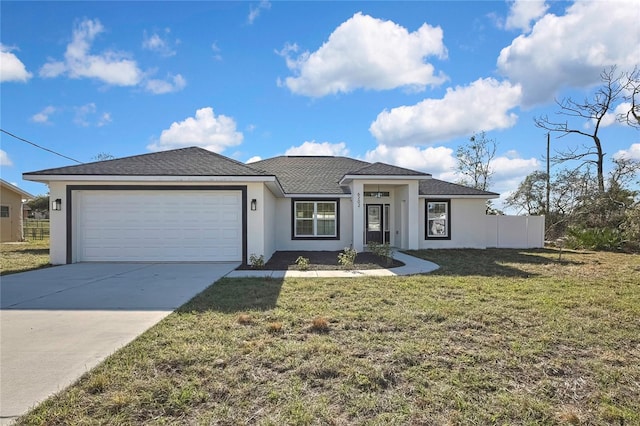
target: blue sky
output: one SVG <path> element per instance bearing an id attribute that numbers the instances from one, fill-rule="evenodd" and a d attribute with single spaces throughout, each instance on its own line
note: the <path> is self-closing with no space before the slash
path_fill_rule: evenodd
<path id="1" fill-rule="evenodd" d="M 553 99 L 572 96 L 580 100 L 598 83 L 602 68 L 617 64 L 620 70 L 630 70 L 640 62 L 640 9 L 636 2 L 614 1 L 549 2 L 529 1 L 378 2 L 1 2 L 1 125 L 4 130 L 84 163 L 103 153 L 119 157 L 198 145 L 244 162 L 286 154 L 344 155 L 369 161 L 381 161 L 431 173 L 436 177 L 455 182 L 455 150 L 475 132 L 484 131 L 499 144 L 492 190 L 507 195 L 531 171 L 543 168 L 546 133 L 533 125 L 533 117 L 557 112 Z M 47 186 L 22 180 L 21 173 L 75 163 L 2 134 L 0 140 L 2 178 L 34 194 L 46 194 Z M 612 122 L 601 133 L 608 156 L 625 155 L 640 159 L 640 132 Z M 577 137 L 552 138 L 552 147 L 565 148 L 587 142 Z"/>

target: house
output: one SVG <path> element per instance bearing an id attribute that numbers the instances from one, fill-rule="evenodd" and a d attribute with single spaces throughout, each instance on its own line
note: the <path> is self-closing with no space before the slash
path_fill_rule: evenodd
<path id="1" fill-rule="evenodd" d="M 51 263 L 58 264 L 91 261 L 240 261 L 245 263 L 252 254 L 269 258 L 277 250 L 341 250 L 350 246 L 361 252 L 369 242 L 387 242 L 400 249 L 445 248 L 486 248 L 485 204 L 487 200 L 499 197 L 496 193 L 478 190 L 432 178 L 430 174 L 382 163 L 370 163 L 352 158 L 328 156 L 282 156 L 245 164 L 198 147 L 192 147 L 26 173 L 23 179 L 48 183 L 53 207 L 51 214 Z"/>
<path id="2" fill-rule="evenodd" d="M 23 201 L 35 198 L 31 194 L 0 178 L 0 242 L 10 242 L 23 241 Z"/>

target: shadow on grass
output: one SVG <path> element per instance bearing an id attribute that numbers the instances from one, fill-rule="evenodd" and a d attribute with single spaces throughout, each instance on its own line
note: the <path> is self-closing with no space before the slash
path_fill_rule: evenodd
<path id="1" fill-rule="evenodd" d="M 26 248 L 24 249 L 18 250 L 14 253 L 33 255 L 49 255 L 49 248 Z"/>
<path id="2" fill-rule="evenodd" d="M 515 277 L 524 278 L 541 275 L 534 269 L 549 265 L 568 264 L 579 265 L 584 263 L 571 261 L 565 259 L 559 260 L 559 254 L 558 250 L 542 249 L 530 249 L 526 250 L 514 249 L 429 249 L 423 250 L 406 251 L 408 254 L 431 261 L 441 266 L 429 275 L 456 276 Z"/>
<path id="3" fill-rule="evenodd" d="M 18 273 L 27 272 L 51 267 L 54 265 L 48 264 L 43 264 L 45 265 L 40 265 L 26 268 L 10 269 L 8 269 L 0 271 L 0 276 L 4 276 Z"/>
<path id="4" fill-rule="evenodd" d="M 265 311 L 275 308 L 282 288 L 283 279 L 263 278 L 233 278 L 220 280 L 179 308 L 176 312 L 181 313 L 214 311 L 227 313 L 242 312 L 253 310 Z"/>

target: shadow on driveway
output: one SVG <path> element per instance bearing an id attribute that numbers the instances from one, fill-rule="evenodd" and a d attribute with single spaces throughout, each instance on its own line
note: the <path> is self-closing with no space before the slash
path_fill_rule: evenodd
<path id="1" fill-rule="evenodd" d="M 214 286 L 210 287 L 188 303 L 179 308 L 176 312 L 199 312 L 214 311 L 227 313 L 242 312 L 250 310 L 269 310 L 275 308 L 280 294 L 284 279 L 268 278 L 235 278 L 233 279 L 223 279 Z"/>
<path id="2" fill-rule="evenodd" d="M 0 377 L 0 424 L 6 424 L 27 411 L 30 407 L 69 385 L 112 353 L 132 340 L 238 266 L 238 263 L 200 263 L 186 264 L 82 263 L 36 270 L 2 277 L 0 283 L 0 315 L 2 330 L 0 337 Z"/>

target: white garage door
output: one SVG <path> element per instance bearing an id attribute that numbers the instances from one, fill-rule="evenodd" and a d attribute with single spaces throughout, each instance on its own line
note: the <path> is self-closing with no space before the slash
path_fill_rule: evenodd
<path id="1" fill-rule="evenodd" d="M 77 191 L 73 198 L 76 209 L 76 245 L 77 261 L 242 261 L 242 198 L 241 191 L 155 190 L 151 191 Z"/>

